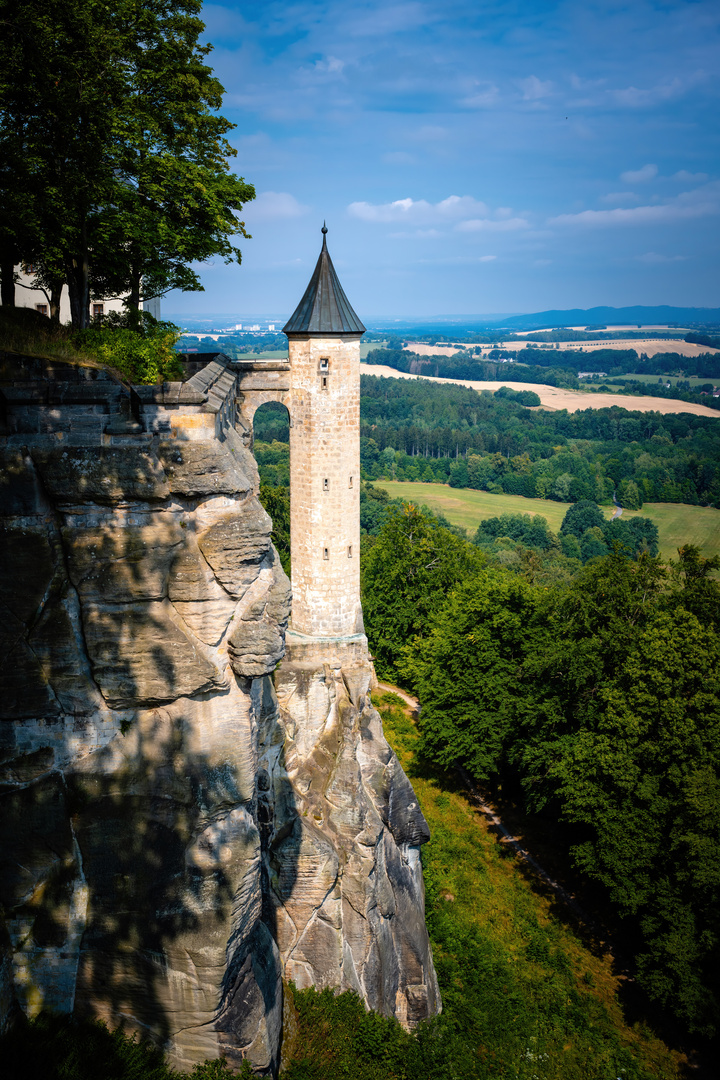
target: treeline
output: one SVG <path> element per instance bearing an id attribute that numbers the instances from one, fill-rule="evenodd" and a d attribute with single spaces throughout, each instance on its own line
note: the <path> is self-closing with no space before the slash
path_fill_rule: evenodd
<path id="1" fill-rule="evenodd" d="M 673 384 L 667 384 L 660 377 L 655 385 L 645 382 L 623 377 L 616 377 L 611 381 L 622 388 L 622 393 L 628 393 L 643 396 L 647 395 L 692 403 L 701 404 L 708 408 L 720 409 L 720 398 L 713 398 L 714 384 L 709 382 L 698 387 L 692 387 L 689 381 L 679 379 Z M 602 384 L 599 389 L 603 389 Z"/>
<path id="2" fill-rule="evenodd" d="M 421 750 L 427 761 L 451 771 L 459 763 L 479 782 L 513 792 L 529 814 L 540 815 L 564 835 L 574 867 L 584 878 L 635 962 L 637 980 L 651 998 L 672 1013 L 687 1030 L 708 1037 L 716 1035 L 720 1013 L 720 940 L 717 927 L 720 881 L 720 587 L 712 577 L 719 561 L 705 560 L 692 546 L 681 550 L 678 564 L 666 565 L 646 551 L 633 560 L 618 544 L 604 557 L 592 558 L 567 586 L 548 590 L 523 575 L 489 565 L 482 550 L 409 505 L 391 514 L 363 557 L 362 574 L 365 623 L 380 677 L 391 678 L 419 694 Z M 570 522 L 566 536 L 585 522 Z"/>
<path id="3" fill-rule="evenodd" d="M 720 506 L 720 427 L 714 418 L 691 415 L 630 412 L 618 407 L 572 413 L 528 410 L 503 393 L 478 392 L 466 387 L 417 381 L 361 376 L 361 462 L 365 480 L 391 479 L 444 483 L 454 486 L 568 502 L 589 498 L 602 505 L 611 505 L 614 491 L 622 507 L 639 510 L 645 502 L 683 502 L 695 505 Z M 263 406 L 255 418 L 256 454 L 264 483 L 278 487 L 289 484 L 288 422 L 286 409 L 276 403 Z"/>
<path id="4" fill-rule="evenodd" d="M 629 509 L 639 509 L 645 501 L 679 502 L 720 507 L 720 426 L 714 418 L 683 414 L 638 413 L 616 407 L 575 412 L 530 411 L 505 396 L 444 384 L 363 376 L 361 382 L 361 459 L 367 480 L 390 478 L 440 483 L 567 502 L 588 499 L 607 505 L 616 489 L 619 503 Z"/>
<path id="5" fill-rule="evenodd" d="M 182 352 L 195 348 L 201 351 L 221 351 L 233 359 L 252 353 L 259 353 L 267 351 L 283 351 L 287 354 L 288 344 L 287 337 L 280 333 L 250 333 L 239 332 L 228 334 L 217 340 L 201 334 L 184 334 L 175 348 Z"/>
<path id="6" fill-rule="evenodd" d="M 720 335 L 717 333 L 713 334 L 692 332 L 686 335 L 684 341 L 717 349 L 720 349 Z"/>
<path id="7" fill-rule="evenodd" d="M 475 360 L 465 350 L 452 356 L 422 356 L 399 348 L 370 350 L 365 359 L 366 364 L 388 366 L 403 372 L 435 377 L 493 381 L 510 379 L 523 382 L 538 383 L 567 388 L 578 388 L 579 383 L 573 370 L 558 363 L 551 366 L 537 366 L 537 358 L 535 350 L 532 356 L 533 363 L 513 364 L 511 368 L 499 361 L 502 354 L 512 358 L 516 353 L 498 351 L 496 359 L 491 362 Z M 551 355 L 553 360 L 561 358 L 559 353 Z M 544 358 L 544 354 L 537 350 L 537 354 Z"/>
<path id="8" fill-rule="evenodd" d="M 423 356 L 401 348 L 382 348 L 370 350 L 364 363 L 389 366 L 400 371 L 428 376 L 483 381 L 496 381 L 510 378 L 514 381 L 532 382 L 574 389 L 582 387 L 576 376 L 579 371 L 603 370 L 610 376 L 630 374 L 679 375 L 712 379 L 720 379 L 720 354 L 701 354 L 695 357 L 689 357 L 670 351 L 650 357 L 633 349 L 602 348 L 583 350 L 568 349 L 558 350 L 533 344 L 523 350 L 513 350 L 506 345 L 492 350 L 487 361 L 472 355 L 478 349 L 464 349 L 451 356 Z M 501 359 L 515 360 L 510 369 Z"/>

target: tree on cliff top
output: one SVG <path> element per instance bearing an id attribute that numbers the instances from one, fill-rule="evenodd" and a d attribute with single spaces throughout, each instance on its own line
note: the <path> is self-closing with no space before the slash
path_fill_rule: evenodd
<path id="1" fill-rule="evenodd" d="M 42 272 L 61 267 L 69 288 L 73 324 L 78 328 L 88 324 L 90 295 L 129 294 L 129 306 L 137 308 L 141 300 L 176 287 L 195 290 L 203 288 L 191 264 L 218 254 L 227 261 L 241 260 L 231 237 L 248 235 L 236 215 L 254 195 L 253 187 L 229 172 L 228 159 L 236 154 L 225 137 L 233 125 L 217 113 L 224 90 L 204 61 L 212 46 L 201 44 L 200 0 L 74 0 L 61 5 L 39 6 L 32 0 L 19 0 L 3 20 L 0 41 L 0 156 L 13 165 L 0 171 L 4 211 L 0 225 L 5 295 L 9 295 L 6 266 L 19 259 L 39 264 Z"/>

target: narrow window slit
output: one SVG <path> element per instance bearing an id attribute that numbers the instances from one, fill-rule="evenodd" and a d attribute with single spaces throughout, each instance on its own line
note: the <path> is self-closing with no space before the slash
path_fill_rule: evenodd
<path id="1" fill-rule="evenodd" d="M 323 481 L 323 490 L 328 492 L 329 488 L 329 480 L 330 479 L 326 478 Z"/>
<path id="2" fill-rule="evenodd" d="M 348 558 L 352 558 L 352 545 L 349 545 L 347 550 L 348 556 Z"/>
<path id="3" fill-rule="evenodd" d="M 329 557 L 329 551 L 327 547 L 326 546 L 323 550 L 323 559 L 328 561 Z"/>

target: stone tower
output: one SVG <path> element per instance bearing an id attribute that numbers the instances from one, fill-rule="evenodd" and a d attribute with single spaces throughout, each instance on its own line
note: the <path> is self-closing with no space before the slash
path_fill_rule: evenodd
<path id="1" fill-rule="evenodd" d="M 289 646 L 300 646 L 303 639 L 342 639 L 352 653 L 366 650 L 360 598 L 359 519 L 360 469 L 360 364 L 359 341 L 365 329 L 345 296 L 327 249 L 327 228 L 323 226 L 322 250 L 305 294 L 283 330 L 289 340 L 290 382 L 291 387 L 290 470 L 292 576 L 293 605 Z"/>

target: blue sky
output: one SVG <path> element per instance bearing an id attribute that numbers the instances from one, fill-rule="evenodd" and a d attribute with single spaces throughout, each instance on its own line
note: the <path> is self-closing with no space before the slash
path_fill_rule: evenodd
<path id="1" fill-rule="evenodd" d="M 298 302 L 318 254 L 322 221 L 328 219 L 330 252 L 351 301 L 363 318 L 521 312 L 556 308 L 635 304 L 720 305 L 718 262 L 720 210 L 720 5 L 715 0 L 635 2 L 480 0 L 420 0 L 339 2 L 335 0 L 241 0 L 203 6 L 212 63 L 227 92 L 223 112 L 237 125 L 230 138 L 238 153 L 233 167 L 255 185 L 259 198 L 243 214 L 253 239 L 244 242 L 241 268 L 216 263 L 201 269 L 206 293 L 168 296 L 163 309 L 169 312 L 287 312 Z"/>

